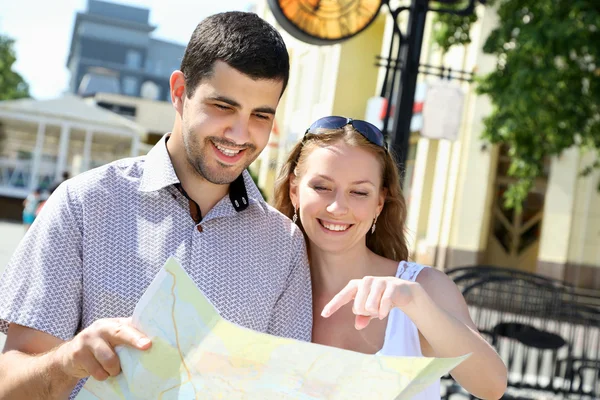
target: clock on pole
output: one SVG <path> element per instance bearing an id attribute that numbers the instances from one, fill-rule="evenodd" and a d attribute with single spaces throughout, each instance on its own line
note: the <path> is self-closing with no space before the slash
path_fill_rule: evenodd
<path id="1" fill-rule="evenodd" d="M 268 0 L 269 6 L 276 20 L 290 35 L 304 42 L 316 45 L 329 45 L 341 42 L 354 36 L 366 29 L 376 18 L 382 5 L 382 0 Z"/>

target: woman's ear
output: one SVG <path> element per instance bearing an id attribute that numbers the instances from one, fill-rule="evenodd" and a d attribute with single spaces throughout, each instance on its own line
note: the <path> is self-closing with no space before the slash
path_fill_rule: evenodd
<path id="1" fill-rule="evenodd" d="M 294 172 L 292 172 L 289 176 L 289 195 L 293 206 L 297 207 L 298 205 L 298 180 Z"/>

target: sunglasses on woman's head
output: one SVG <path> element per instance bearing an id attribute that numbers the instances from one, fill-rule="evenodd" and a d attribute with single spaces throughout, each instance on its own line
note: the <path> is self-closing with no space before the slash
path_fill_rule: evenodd
<path id="1" fill-rule="evenodd" d="M 312 124 L 304 134 L 318 134 L 318 129 L 339 129 L 349 124 L 370 142 L 379 146 L 387 150 L 382 132 L 371 123 L 361 120 L 356 120 L 340 116 L 327 116 L 319 119 Z"/>

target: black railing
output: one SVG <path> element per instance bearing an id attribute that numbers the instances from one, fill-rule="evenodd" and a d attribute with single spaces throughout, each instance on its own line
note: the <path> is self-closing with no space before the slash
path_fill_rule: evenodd
<path id="1" fill-rule="evenodd" d="M 447 271 L 465 297 L 473 320 L 482 334 L 496 349 L 508 367 L 508 390 L 505 399 L 525 399 L 555 396 L 572 399 L 596 399 L 600 397 L 600 294 L 582 290 L 559 281 L 517 270 L 490 266 L 473 266 Z M 446 398 L 450 398 L 457 393 L 465 393 L 447 376 L 449 383 Z"/>

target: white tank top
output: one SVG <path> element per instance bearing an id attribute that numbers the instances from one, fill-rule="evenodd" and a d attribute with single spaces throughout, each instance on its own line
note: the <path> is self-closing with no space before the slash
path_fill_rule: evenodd
<path id="1" fill-rule="evenodd" d="M 383 347 L 377 354 L 388 356 L 422 357 L 418 330 L 415 324 L 398 308 L 393 308 L 389 315 L 388 320 Z M 415 281 L 424 266 L 414 263 L 403 261 L 399 263 L 396 277 L 409 281 Z M 416 400 L 438 400 L 441 398 L 440 393 L 440 382 L 439 380 L 412 398 Z"/>

